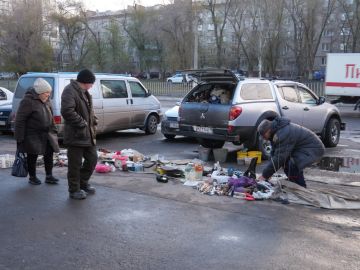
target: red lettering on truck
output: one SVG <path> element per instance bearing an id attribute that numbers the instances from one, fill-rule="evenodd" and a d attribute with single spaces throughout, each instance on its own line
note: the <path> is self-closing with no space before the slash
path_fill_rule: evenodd
<path id="1" fill-rule="evenodd" d="M 355 64 L 346 64 L 345 67 L 346 71 L 345 78 L 359 78 L 360 76 L 360 68 L 355 68 Z"/>

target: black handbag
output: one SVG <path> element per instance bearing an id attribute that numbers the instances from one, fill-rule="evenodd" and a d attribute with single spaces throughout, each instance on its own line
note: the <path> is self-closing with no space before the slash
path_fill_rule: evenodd
<path id="1" fill-rule="evenodd" d="M 26 155 L 18 150 L 17 150 L 14 163 L 12 167 L 12 170 L 11 175 L 17 177 L 27 177 L 28 173 L 28 169 Z"/>

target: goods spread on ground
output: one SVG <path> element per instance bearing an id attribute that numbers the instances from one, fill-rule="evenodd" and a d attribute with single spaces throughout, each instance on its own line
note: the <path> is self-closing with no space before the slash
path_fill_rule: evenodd
<path id="1" fill-rule="evenodd" d="M 237 199 L 249 201 L 272 199 L 285 204 L 292 203 L 315 206 L 320 208 L 335 209 L 360 209 L 360 180 L 354 181 L 350 176 L 346 177 L 334 175 L 326 179 L 313 177 L 311 180 L 307 179 L 311 184 L 309 188 L 304 188 L 287 180 L 286 175 L 276 174 L 268 181 L 256 181 L 256 165 L 262 159 L 257 152 L 237 152 L 237 159 L 238 163 L 249 167 L 244 172 L 233 167 L 225 168 L 221 166 L 221 162 L 210 163 L 199 159 L 188 160 L 166 160 L 162 154 L 147 156 L 133 149 L 124 149 L 120 151 L 112 151 L 105 149 L 98 149 L 98 162 L 95 169 L 95 174 L 109 174 L 119 171 L 138 174 L 154 174 L 154 181 L 161 183 L 166 183 L 172 180 L 181 181 L 183 185 L 191 187 L 206 195 L 227 196 Z M 58 153 L 54 155 L 54 165 L 60 167 L 67 167 L 67 153 L 65 148 Z M 14 155 L 0 155 L 0 168 L 10 168 L 14 161 Z M 43 160 L 40 155 L 37 162 L 37 166 L 43 166 Z M 203 153 L 199 152 L 199 157 L 204 157 Z"/>

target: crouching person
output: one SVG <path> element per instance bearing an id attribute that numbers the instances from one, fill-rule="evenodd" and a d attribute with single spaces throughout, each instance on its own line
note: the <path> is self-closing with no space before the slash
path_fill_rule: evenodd
<path id="1" fill-rule="evenodd" d="M 323 156 L 325 149 L 323 144 L 317 135 L 310 130 L 297 124 L 291 123 L 289 119 L 283 118 L 275 118 L 273 121 L 263 120 L 258 127 L 258 132 L 265 140 L 269 140 L 272 146 L 271 159 L 266 166 L 258 180 L 267 180 L 278 170 L 282 167 L 289 180 L 297 184 L 306 188 L 306 185 L 303 173 L 303 169 L 318 160 Z"/>

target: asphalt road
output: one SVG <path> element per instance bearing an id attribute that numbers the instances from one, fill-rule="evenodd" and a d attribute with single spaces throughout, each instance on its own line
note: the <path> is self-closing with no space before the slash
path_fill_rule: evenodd
<path id="1" fill-rule="evenodd" d="M 148 176 L 117 172 L 105 175 L 93 174 L 92 181 L 97 188 L 97 193 L 83 201 L 75 201 L 68 199 L 66 180 L 66 168 L 55 168 L 54 174 L 61 179 L 60 184 L 55 186 L 46 185 L 30 186 L 26 180 L 9 176 L 11 169 L 0 169 L 0 244 L 0 269 L 359 269 L 360 211 L 352 210 L 327 210 L 295 205 L 285 205 L 270 201 L 249 202 L 225 197 L 206 196 L 175 181 L 164 184 L 157 183 L 152 175 Z M 186 138 L 179 138 L 174 141 L 165 140 L 160 133 L 148 136 L 139 130 L 118 132 L 98 137 L 98 147 L 119 150 L 127 148 L 135 149 L 147 155 L 162 154 L 166 159 L 197 158 L 197 141 Z M 359 128 L 359 117 L 350 114 L 343 119 L 348 123 L 348 131 L 343 134 L 339 146 L 333 149 L 327 149 L 327 155 L 360 157 Z M 1 153 L 14 153 L 15 143 L 10 135 L 0 135 Z M 235 154 L 230 154 L 225 165 L 236 166 Z M 38 168 L 39 176 L 44 177 L 43 168 Z"/>

